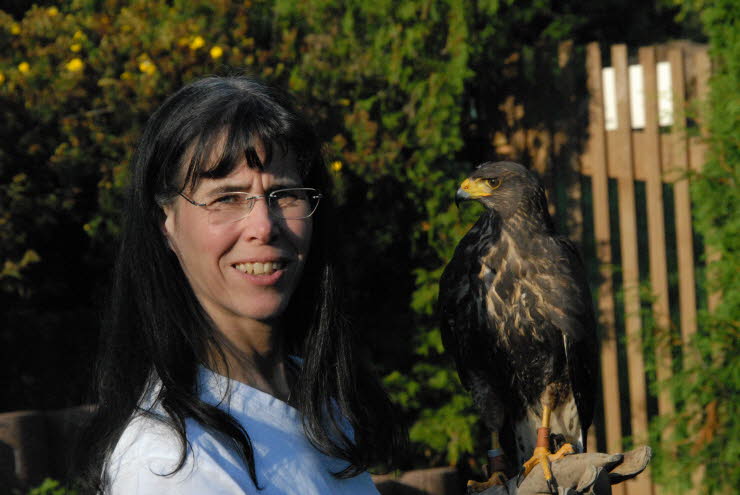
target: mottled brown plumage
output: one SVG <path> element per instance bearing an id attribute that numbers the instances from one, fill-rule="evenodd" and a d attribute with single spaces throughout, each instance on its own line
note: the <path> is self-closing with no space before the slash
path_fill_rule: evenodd
<path id="1" fill-rule="evenodd" d="M 454 356 L 461 382 L 472 395 L 486 425 L 500 436 L 503 448 L 514 465 L 519 465 L 532 454 L 544 402 L 552 406 L 552 433 L 562 435 L 577 448 L 584 449 L 586 432 L 592 421 L 596 391 L 597 359 L 595 321 L 585 272 L 576 250 L 568 239 L 555 234 L 548 212 L 544 192 L 535 175 L 520 165 L 510 162 L 484 163 L 465 181 L 458 193 L 458 200 L 474 199 L 483 204 L 487 209 L 459 244 L 440 281 L 439 307 L 443 340 L 446 350 Z"/>

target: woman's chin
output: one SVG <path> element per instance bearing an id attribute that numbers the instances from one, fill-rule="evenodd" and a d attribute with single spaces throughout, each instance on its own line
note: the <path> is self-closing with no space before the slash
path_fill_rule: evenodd
<path id="1" fill-rule="evenodd" d="M 255 301 L 247 307 L 241 309 L 239 312 L 243 317 L 267 323 L 277 321 L 283 314 L 288 304 L 287 301 L 276 300 L 274 301 Z"/>

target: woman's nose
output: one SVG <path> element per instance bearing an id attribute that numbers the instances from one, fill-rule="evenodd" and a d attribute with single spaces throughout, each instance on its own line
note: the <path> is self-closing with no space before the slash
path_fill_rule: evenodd
<path id="1" fill-rule="evenodd" d="M 247 216 L 240 221 L 243 226 L 243 231 L 242 235 L 250 241 L 258 241 L 263 243 L 267 243 L 272 240 L 277 230 L 276 220 L 270 213 L 267 199 L 263 197 L 256 200 L 254 206 Z"/>

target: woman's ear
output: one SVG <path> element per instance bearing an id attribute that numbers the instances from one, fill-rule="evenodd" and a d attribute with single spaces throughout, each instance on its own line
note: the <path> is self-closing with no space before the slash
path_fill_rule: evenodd
<path id="1" fill-rule="evenodd" d="M 175 220 L 175 208 L 169 203 L 161 206 L 163 214 L 164 214 L 162 223 L 161 224 L 161 228 L 162 234 L 165 238 L 170 249 L 175 253 L 175 249 L 173 245 L 172 238 L 174 234 Z"/>

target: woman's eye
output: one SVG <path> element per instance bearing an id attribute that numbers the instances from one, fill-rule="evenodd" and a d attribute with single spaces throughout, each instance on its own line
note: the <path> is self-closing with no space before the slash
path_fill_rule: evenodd
<path id="1" fill-rule="evenodd" d="M 245 199 L 243 195 L 233 194 L 227 194 L 218 197 L 214 199 L 213 204 L 221 205 L 236 204 L 243 203 Z"/>
<path id="2" fill-rule="evenodd" d="M 225 195 L 219 197 L 215 199 L 215 202 L 220 203 L 229 203 L 234 201 L 237 199 L 235 195 Z"/>
<path id="3" fill-rule="evenodd" d="M 498 178 L 490 178 L 492 179 L 487 179 L 489 185 L 492 189 L 496 189 L 497 188 L 501 185 L 501 180 Z"/>
<path id="4" fill-rule="evenodd" d="M 297 193 L 292 191 L 281 191 L 281 194 L 274 195 L 274 199 L 282 206 L 285 206 L 293 204 L 299 199 Z"/>

